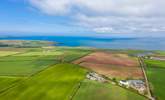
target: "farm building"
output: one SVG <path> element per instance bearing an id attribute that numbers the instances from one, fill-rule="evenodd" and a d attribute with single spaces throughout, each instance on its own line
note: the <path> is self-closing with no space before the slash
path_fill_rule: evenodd
<path id="1" fill-rule="evenodd" d="M 86 77 L 91 80 L 93 80 L 101 82 L 106 82 L 106 81 L 103 77 L 98 74 L 94 72 L 92 72 L 88 74 L 87 73 Z"/>
<path id="2" fill-rule="evenodd" d="M 165 61 L 165 57 L 163 55 L 162 57 L 160 56 L 161 57 L 155 56 L 149 58 L 153 60 L 158 60 Z"/>
<path id="3" fill-rule="evenodd" d="M 138 91 L 139 93 L 144 94 L 146 90 L 145 84 L 146 83 L 141 80 L 121 80 L 119 83 L 120 86 L 126 86 L 128 88 L 132 88 Z"/>

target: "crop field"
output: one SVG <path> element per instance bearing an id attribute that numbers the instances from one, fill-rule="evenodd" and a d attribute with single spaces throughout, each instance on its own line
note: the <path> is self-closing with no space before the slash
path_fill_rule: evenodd
<path id="1" fill-rule="evenodd" d="M 87 71 L 81 68 L 77 65 L 69 64 L 58 64 L 53 66 L 52 66 L 42 72 L 31 77 L 23 82 L 17 86 L 10 89 L 1 94 L 0 95 L 0 99 L 3 100 L 10 100 L 12 97 L 12 100 L 52 100 L 67 100 L 73 95 L 71 95 L 74 90 L 76 85 L 79 84 L 80 81 L 83 80 Z M 33 92 L 36 91 L 38 92 Z"/>
<path id="2" fill-rule="evenodd" d="M 128 91 L 122 88 L 115 85 L 110 84 L 106 83 L 101 83 L 94 81 L 86 80 L 82 83 L 81 87 L 75 96 L 73 100 L 148 100 L 142 96 L 139 95 L 133 92 Z"/>
<path id="3" fill-rule="evenodd" d="M 106 77 L 124 79 L 128 78 L 139 79 L 143 79 L 143 74 L 138 62 L 137 58 L 128 56 L 129 55 L 118 53 L 102 52 L 95 52 L 91 54 L 75 61 L 73 63 L 77 64 L 81 64 L 80 65 L 97 72 L 101 74 L 108 76 Z"/>
<path id="4" fill-rule="evenodd" d="M 165 85 L 165 80 L 164 76 L 165 70 L 165 63 L 164 61 L 152 60 L 145 60 L 145 62 L 147 66 L 147 74 L 150 84 L 150 86 L 152 90 L 154 96 L 159 100 L 165 100 L 164 89 L 165 91 L 164 83 Z"/>

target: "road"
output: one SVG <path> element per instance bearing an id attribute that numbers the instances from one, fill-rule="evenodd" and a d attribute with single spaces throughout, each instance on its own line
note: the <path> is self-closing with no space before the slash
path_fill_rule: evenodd
<path id="1" fill-rule="evenodd" d="M 154 99 L 151 93 L 151 90 L 149 84 L 149 83 L 146 72 L 145 70 L 146 66 L 144 63 L 143 58 L 140 57 L 138 58 L 143 72 L 145 80 L 147 91 L 148 95 L 146 96 L 151 100 L 155 100 L 155 97 Z"/>

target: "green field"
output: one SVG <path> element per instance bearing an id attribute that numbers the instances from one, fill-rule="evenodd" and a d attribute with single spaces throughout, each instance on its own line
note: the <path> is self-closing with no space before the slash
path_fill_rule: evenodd
<path id="1" fill-rule="evenodd" d="M 37 52 L 29 52 L 18 55 L 16 56 L 50 56 L 55 55 L 53 56 L 58 55 L 62 55 L 63 53 L 64 52 L 60 52 L 54 51 L 55 52 L 51 51 L 39 51 Z"/>
<path id="2" fill-rule="evenodd" d="M 146 98 L 144 98 L 144 97 L 132 92 L 126 90 L 118 86 L 106 83 L 101 83 L 94 81 L 86 80 L 82 83 L 81 87 L 77 93 L 73 100 L 146 100 Z"/>
<path id="3" fill-rule="evenodd" d="M 52 60 L 37 60 L 25 61 L 21 61 L 17 60 L 19 61 L 0 61 L 0 75 L 8 75 L 6 76 L 13 75 L 19 75 L 17 76 L 21 75 L 21 76 L 34 74 L 34 73 L 43 69 L 49 66 L 50 65 L 55 64 L 56 62 Z"/>
<path id="4" fill-rule="evenodd" d="M 165 71 L 165 63 L 164 61 L 150 60 L 145 60 L 145 62 L 147 66 L 147 74 L 150 84 L 151 90 L 152 88 L 153 95 L 156 96 L 157 99 L 160 100 L 165 100 L 164 89 L 165 91 L 165 85 L 164 87 L 165 81 L 164 75 Z"/>
<path id="5" fill-rule="evenodd" d="M 17 83 L 20 82 L 21 78 L 15 77 L 1 76 L 0 77 L 0 93 L 13 86 Z"/>
<path id="6" fill-rule="evenodd" d="M 165 51 L 155 51 L 156 54 L 164 56 L 165 55 Z"/>
<path id="7" fill-rule="evenodd" d="M 0 57 L 0 75 L 30 75 L 34 74 L 34 73 L 44 69 L 45 68 L 53 64 L 55 64 L 63 62 L 70 62 L 83 56 L 91 52 L 92 51 L 86 50 L 72 49 L 54 48 L 47 51 L 45 49 L 33 48 L 31 49 L 27 49 L 29 50 L 24 53 L 21 53 L 9 56 L 4 57 Z"/>
<path id="8" fill-rule="evenodd" d="M 84 79 L 86 72 L 86 70 L 82 69 L 77 65 L 69 64 L 60 64 L 52 66 L 51 67 L 47 69 L 42 72 L 31 77 L 25 81 L 21 83 L 17 86 L 12 88 L 5 92 L 1 94 L 0 95 L 0 100 L 10 100 L 12 97 L 12 100 L 68 100 L 70 97 L 75 88 L 75 87 L 80 81 Z"/>
<path id="9" fill-rule="evenodd" d="M 57 100 L 70 100 L 71 98 L 74 100 L 147 100 L 144 97 L 120 87 L 109 83 L 99 83 L 95 81 L 90 81 L 85 78 L 87 70 L 82 68 L 78 65 L 70 64 L 75 60 L 80 58 L 92 52 L 94 49 L 85 48 L 55 47 L 50 48 L 20 48 L 23 50 L 17 53 L 18 49 L 14 49 L 14 47 L 10 53 L 10 48 L 7 52 L 6 52 L 4 56 L 0 56 L 0 100 Z M 79 90 L 79 88 L 81 82 L 81 86 Z M 12 54 L 11 52 L 16 52 Z M 1 54 L 2 49 L 0 53 Z"/>
<path id="10" fill-rule="evenodd" d="M 0 51 L 0 57 L 11 55 L 19 53 L 19 52 L 14 51 L 16 52 L 12 51 Z"/>
<path id="11" fill-rule="evenodd" d="M 153 60 L 145 60 L 145 64 L 146 62 L 147 66 L 152 67 L 156 68 L 154 67 L 161 68 L 165 68 L 165 61 Z"/>

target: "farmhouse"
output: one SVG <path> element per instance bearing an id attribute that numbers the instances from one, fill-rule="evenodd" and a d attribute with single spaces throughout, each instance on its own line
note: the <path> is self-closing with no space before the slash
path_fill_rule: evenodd
<path id="1" fill-rule="evenodd" d="M 165 57 L 163 55 L 162 57 L 160 56 L 161 57 L 156 56 L 153 56 L 149 58 L 153 60 L 158 60 L 165 61 Z"/>
<path id="2" fill-rule="evenodd" d="M 153 54 L 152 52 L 145 52 L 143 53 L 139 53 L 135 55 L 139 57 L 144 57 L 149 56 Z"/>
<path id="3" fill-rule="evenodd" d="M 141 80 L 121 80 L 119 83 L 120 86 L 126 86 L 128 88 L 132 88 L 138 91 L 139 93 L 144 94 L 146 90 L 145 84 L 146 83 Z"/>
<path id="4" fill-rule="evenodd" d="M 119 83 L 120 86 L 129 86 L 129 85 L 128 81 L 124 80 L 121 80 Z"/>
<path id="5" fill-rule="evenodd" d="M 103 77 L 98 74 L 94 72 L 90 72 L 90 73 L 85 76 L 88 78 L 88 79 L 97 81 L 102 82 L 106 82 L 106 81 Z"/>

